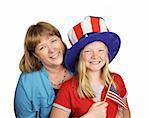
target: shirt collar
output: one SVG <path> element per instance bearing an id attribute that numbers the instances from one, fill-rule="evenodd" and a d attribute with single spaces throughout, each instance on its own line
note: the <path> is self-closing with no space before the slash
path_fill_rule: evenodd
<path id="1" fill-rule="evenodd" d="M 48 78 L 48 71 L 43 67 L 42 66 L 41 70 L 46 77 Z"/>

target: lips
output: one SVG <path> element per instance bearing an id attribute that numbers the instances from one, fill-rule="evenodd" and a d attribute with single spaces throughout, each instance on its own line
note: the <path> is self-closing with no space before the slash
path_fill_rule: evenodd
<path id="1" fill-rule="evenodd" d="M 92 64 L 97 65 L 95 64 L 100 64 L 101 61 L 91 61 L 88 63 Z"/>
<path id="2" fill-rule="evenodd" d="M 56 59 L 59 55 L 59 53 L 56 53 L 50 56 L 51 59 Z"/>

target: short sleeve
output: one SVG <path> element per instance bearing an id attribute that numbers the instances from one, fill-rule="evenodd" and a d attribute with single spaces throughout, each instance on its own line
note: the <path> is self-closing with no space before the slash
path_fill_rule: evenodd
<path id="1" fill-rule="evenodd" d="M 32 109 L 32 105 L 29 99 L 28 98 L 24 88 L 21 80 L 22 79 L 22 75 L 18 83 L 15 94 L 14 105 L 15 113 L 16 117 L 21 118 L 29 118 L 34 117 L 36 116 L 36 112 L 33 112 Z"/>
<path id="2" fill-rule="evenodd" d="M 71 112 L 71 103 L 70 97 L 70 93 L 69 89 L 70 91 L 70 87 L 69 83 L 64 83 L 61 87 L 58 93 L 54 102 L 53 106 L 68 112 Z"/>
<path id="3" fill-rule="evenodd" d="M 119 93 L 120 97 L 125 98 L 127 97 L 127 90 L 125 86 L 124 82 L 122 78 L 119 74 L 114 74 L 114 80 L 116 87 L 117 92 Z"/>

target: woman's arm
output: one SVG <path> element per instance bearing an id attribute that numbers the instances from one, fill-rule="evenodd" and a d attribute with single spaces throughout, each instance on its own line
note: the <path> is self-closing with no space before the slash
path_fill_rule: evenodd
<path id="1" fill-rule="evenodd" d="M 56 107 L 53 107 L 50 115 L 50 118 L 69 118 L 70 112 L 65 111 Z"/>
<path id="2" fill-rule="evenodd" d="M 29 118 L 34 117 L 36 116 L 36 112 L 37 111 L 33 112 L 32 107 L 32 105 L 29 99 L 28 98 L 26 93 L 24 89 L 21 81 L 20 80 L 17 86 L 14 100 L 14 108 L 16 117 L 21 118 L 28 118 L 31 117 Z"/>

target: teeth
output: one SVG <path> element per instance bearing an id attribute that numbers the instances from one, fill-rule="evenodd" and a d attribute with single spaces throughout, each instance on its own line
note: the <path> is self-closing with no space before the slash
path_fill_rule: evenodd
<path id="1" fill-rule="evenodd" d="M 93 64 L 99 64 L 101 62 L 99 61 L 94 61 L 89 63 Z"/>
<path id="2" fill-rule="evenodd" d="M 57 54 L 54 55 L 50 57 L 50 58 L 54 59 L 59 55 Z"/>

